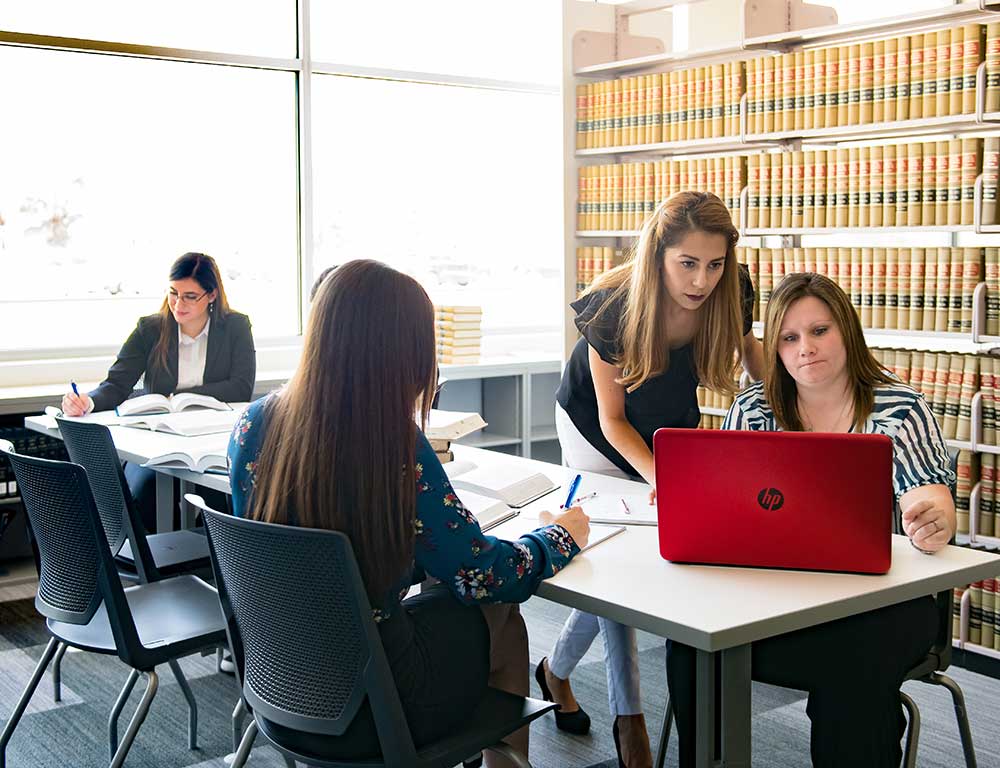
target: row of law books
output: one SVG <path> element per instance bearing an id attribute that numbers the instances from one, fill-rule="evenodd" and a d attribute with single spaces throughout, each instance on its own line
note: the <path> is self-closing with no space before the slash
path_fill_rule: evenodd
<path id="1" fill-rule="evenodd" d="M 702 414 L 697 429 L 715 429 L 717 430 L 722 428 L 725 418 L 724 416 L 709 414 Z"/>
<path id="2" fill-rule="evenodd" d="M 756 289 L 755 319 L 763 321 L 773 291 L 786 274 L 808 272 L 826 275 L 842 287 L 858 311 L 863 327 L 874 329 L 972 333 L 974 294 L 978 283 L 985 281 L 987 286 L 985 335 L 1000 335 L 1000 247 L 888 248 L 884 247 L 771 248 L 737 248 L 737 259 L 746 265 Z"/>
<path id="3" fill-rule="evenodd" d="M 976 72 L 982 61 L 986 62 L 985 111 L 1000 111 L 1000 23 L 963 25 L 935 31 L 823 48 L 814 48 L 701 67 L 578 85 L 576 92 L 576 145 L 578 149 L 622 146 L 740 136 L 740 102 L 744 93 L 747 98 L 747 137 L 775 132 L 790 132 L 972 114 L 976 112 Z"/>
<path id="4" fill-rule="evenodd" d="M 995 376 L 1000 374 L 1000 358 L 983 355 L 906 350 L 877 349 L 871 350 L 881 364 L 903 382 L 923 393 L 931 410 L 935 416 L 945 439 L 960 441 L 970 441 L 973 396 L 982 389 L 984 429 L 980 440 L 985 444 L 996 445 L 996 411 L 993 397 Z M 990 422 L 988 431 L 985 423 L 988 417 Z"/>
<path id="5" fill-rule="evenodd" d="M 746 158 L 739 156 L 711 158 L 599 165 L 580 167 L 578 179 L 578 230 L 605 231 L 636 230 L 653 211 L 658 203 L 683 190 L 709 191 L 719 196 L 732 213 L 734 224 L 739 225 L 741 192 L 746 183 Z"/>
<path id="6" fill-rule="evenodd" d="M 596 277 L 623 262 L 623 249 L 606 246 L 584 246 L 576 248 L 576 292 L 578 296 L 588 289 Z"/>
<path id="7" fill-rule="evenodd" d="M 997 168 L 1000 163 L 1000 136 L 900 144 L 748 155 L 747 176 L 748 182 L 747 229 L 785 229 L 839 227 L 945 226 L 974 224 L 974 195 L 977 176 L 984 170 L 982 223 L 990 224 L 996 221 Z"/>
<path id="8" fill-rule="evenodd" d="M 982 466 L 981 461 L 983 456 L 994 456 L 990 454 L 980 454 L 969 451 L 959 450 L 955 465 L 956 474 L 955 501 L 957 533 L 968 535 L 970 531 L 970 520 L 972 491 L 976 484 L 980 482 Z M 982 520 L 977 509 L 977 524 Z"/>
<path id="9" fill-rule="evenodd" d="M 961 604 L 964 593 L 969 591 L 969 607 L 967 637 L 967 642 L 990 649 L 1000 651 L 1000 574 L 996 577 L 976 582 L 965 587 L 955 587 L 952 609 L 953 637 L 957 639 L 961 636 Z"/>
<path id="10" fill-rule="evenodd" d="M 482 334 L 482 308 L 479 306 L 435 305 L 436 339 L 439 364 L 469 364 L 478 363 L 480 359 Z"/>
<path id="11" fill-rule="evenodd" d="M 744 69 L 742 61 L 590 83 L 576 86 L 576 147 L 580 149 L 640 145 L 740 135 L 740 104 L 744 91 Z"/>
<path id="12" fill-rule="evenodd" d="M 989 71 L 987 102 L 1000 110 L 1000 70 L 995 52 L 1000 44 L 1000 24 L 970 24 L 930 32 L 760 57 L 746 61 L 747 107 L 747 135 L 859 125 L 976 113 L 976 76 L 979 65 L 987 59 Z"/>

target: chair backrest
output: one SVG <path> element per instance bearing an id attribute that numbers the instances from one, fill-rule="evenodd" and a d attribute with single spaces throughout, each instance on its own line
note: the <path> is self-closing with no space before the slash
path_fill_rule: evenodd
<path id="1" fill-rule="evenodd" d="M 103 601 L 106 607 L 120 657 L 129 664 L 129 649 L 141 646 L 96 508 L 85 470 L 74 463 L 24 456 L 15 453 L 10 443 L 0 440 L 0 449 L 11 463 L 38 546 L 41 560 L 39 586 L 35 602 L 37 610 L 46 617 L 71 624 L 88 624 Z"/>
<path id="2" fill-rule="evenodd" d="M 104 425 L 57 417 L 57 422 L 71 461 L 84 467 L 111 552 L 118 553 L 125 541 L 129 540 L 140 581 L 158 580 L 159 576 L 145 537 L 146 532 L 135 506 L 109 429 Z"/>
<path id="3" fill-rule="evenodd" d="M 342 735 L 368 695 L 386 767 L 413 765 L 417 756 L 350 542 L 344 533 L 272 524 L 238 518 L 208 509 L 200 498 L 188 494 L 187 500 L 203 509 L 212 564 L 246 704 L 262 716 L 290 729 L 335 736 Z"/>

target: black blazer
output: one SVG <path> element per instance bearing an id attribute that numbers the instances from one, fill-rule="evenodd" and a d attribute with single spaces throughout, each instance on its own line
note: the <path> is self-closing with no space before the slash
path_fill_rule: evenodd
<path id="1" fill-rule="evenodd" d="M 105 380 L 89 394 L 93 400 L 95 411 L 114 409 L 132 395 L 136 382 L 145 373 L 142 394 L 174 394 L 177 385 L 178 341 L 176 330 L 171 335 L 167 369 L 162 369 L 154 359 L 153 352 L 159 337 L 161 316 L 156 314 L 140 318 L 135 328 L 123 345 Z M 243 314 L 231 312 L 224 317 L 213 314 L 209 330 L 203 385 L 186 391 L 209 395 L 226 402 L 251 401 L 255 382 L 256 357 L 249 318 Z"/>

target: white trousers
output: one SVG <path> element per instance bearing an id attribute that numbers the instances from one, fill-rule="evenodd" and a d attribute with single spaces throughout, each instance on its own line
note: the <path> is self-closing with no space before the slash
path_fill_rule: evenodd
<path id="1" fill-rule="evenodd" d="M 556 677 L 566 680 L 589 649 L 599 630 L 603 637 L 609 706 L 611 716 L 639 714 L 643 711 L 641 705 L 637 646 L 635 629 L 613 621 L 577 610 L 573 610 L 549 656 L 549 668 Z M 563 408 L 557 403 L 555 407 L 555 422 L 564 464 L 574 469 L 596 472 L 616 477 L 627 478 L 625 474 L 591 445 L 575 426 Z"/>

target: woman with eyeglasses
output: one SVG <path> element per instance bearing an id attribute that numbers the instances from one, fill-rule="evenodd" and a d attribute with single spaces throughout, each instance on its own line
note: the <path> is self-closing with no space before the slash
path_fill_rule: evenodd
<path id="1" fill-rule="evenodd" d="M 96 410 L 111 410 L 135 394 L 172 394 L 180 392 L 192 392 L 211 396 L 225 402 L 249 401 L 253 395 L 256 361 L 250 321 L 247 316 L 230 310 L 217 264 L 212 257 L 190 251 L 178 258 L 171 267 L 166 295 L 158 313 L 142 317 L 122 347 L 105 380 L 94 390 L 86 394 L 67 393 L 62 399 L 62 411 L 69 416 L 81 416 Z M 155 472 L 127 462 L 125 472 L 133 496 L 142 512 L 147 530 L 155 531 Z M 139 393 L 134 389 L 141 376 L 144 381 Z"/>

